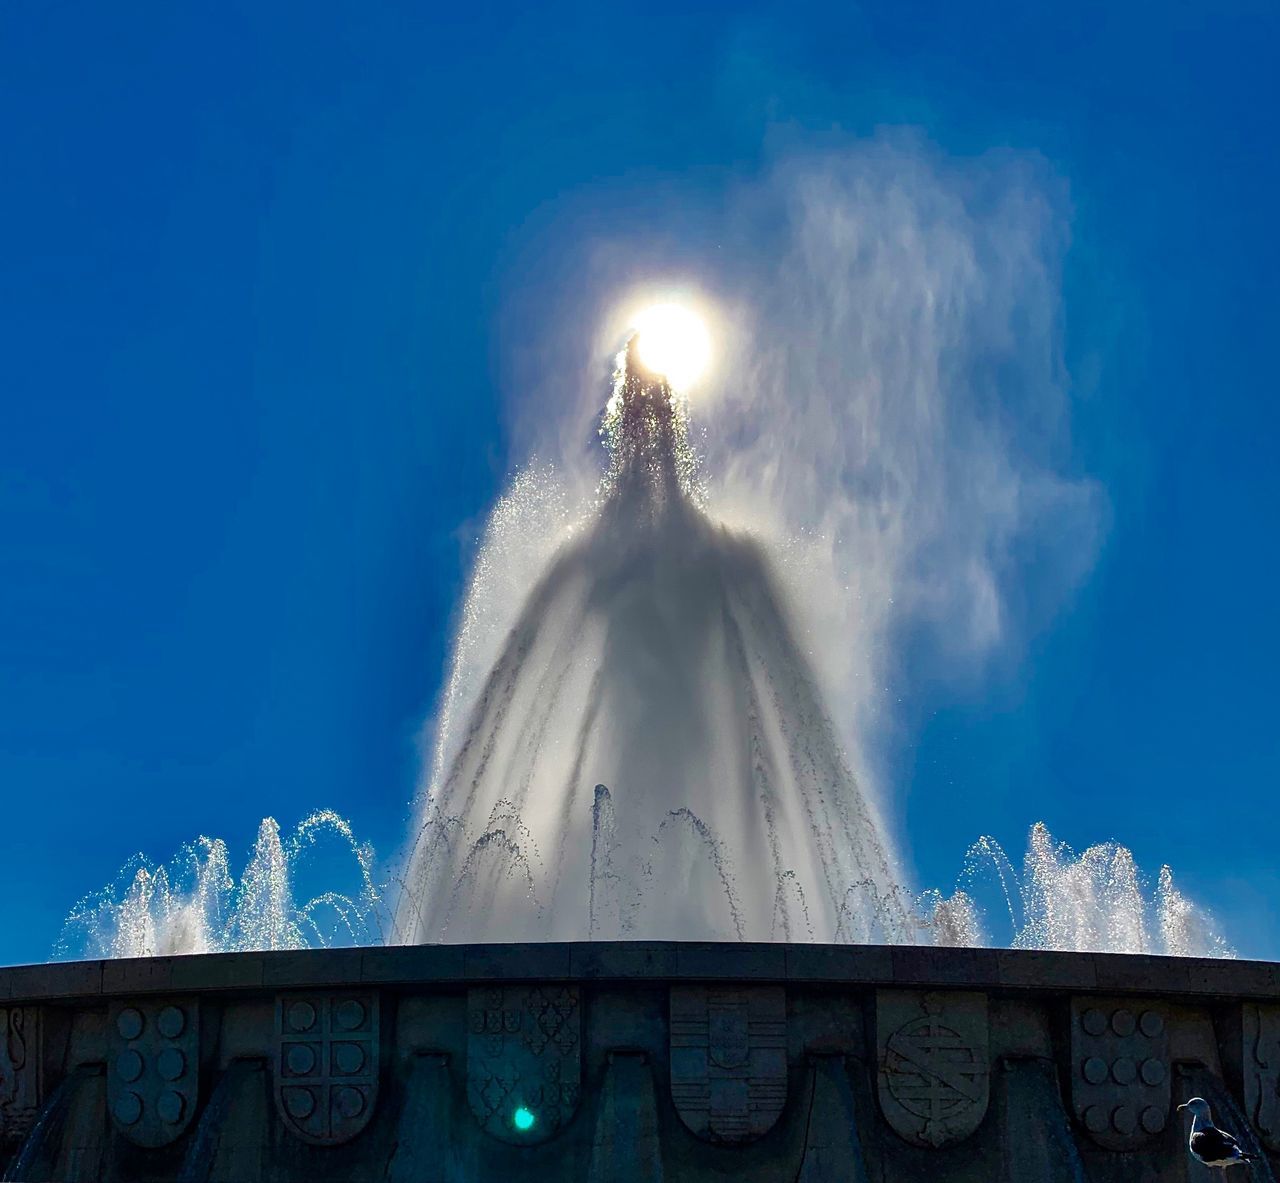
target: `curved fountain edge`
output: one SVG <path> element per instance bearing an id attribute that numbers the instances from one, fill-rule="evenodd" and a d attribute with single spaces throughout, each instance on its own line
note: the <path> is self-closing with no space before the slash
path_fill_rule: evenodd
<path id="1" fill-rule="evenodd" d="M 550 1183 L 778 1183 L 783 1179 L 815 1183 L 1189 1183 L 1181 1101 L 1198 1094 L 1255 1155 L 1252 1183 L 1276 1183 L 1280 1151 L 1280 963 L 1139 955 L 962 948 L 675 942 L 590 942 L 379 947 L 175 956 L 0 968 L 0 1177 L 7 1180 L 128 1178 L 153 1183 L 479 1182 Z"/>
<path id="2" fill-rule="evenodd" d="M 1125 954 L 1002 949 L 719 942 L 658 942 L 636 941 L 358 947 L 345 949 L 183 955 L 0 967 L 0 1002 L 72 1000 L 150 993 L 205 993 L 321 985 L 474 984 L 529 981 L 798 982 L 893 986 L 948 986 L 980 989 L 1126 993 L 1249 999 L 1280 997 L 1280 962 Z"/>

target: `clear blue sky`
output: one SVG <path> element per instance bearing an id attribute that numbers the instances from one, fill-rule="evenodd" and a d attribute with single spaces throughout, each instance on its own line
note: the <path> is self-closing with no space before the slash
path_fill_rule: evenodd
<path id="1" fill-rule="evenodd" d="M 555 248 L 561 202 L 581 211 L 577 233 L 693 234 L 732 183 L 759 168 L 770 125 L 855 135 L 906 123 L 961 156 L 1002 145 L 1041 152 L 1069 185 L 1075 210 L 1066 279 L 1067 360 L 1089 356 L 1108 332 L 1108 365 L 1073 409 L 1077 462 L 1106 486 L 1112 519 L 1100 560 L 1082 590 L 1022 654 L 967 688 L 916 692 L 892 784 L 920 881 L 949 885 L 968 839 L 989 830 L 1016 851 L 1036 816 L 1074 846 L 1117 837 L 1150 869 L 1171 861 L 1184 888 L 1213 908 L 1243 953 L 1280 958 L 1276 562 L 1275 374 L 1280 20 L 1272 3 L 688 5 L 120 4 L 12 0 L 0 18 L 0 963 L 45 959 L 67 909 L 139 849 L 161 858 L 201 831 L 244 851 L 264 813 L 290 824 L 319 804 L 340 810 L 382 851 L 400 843 L 418 766 L 417 731 L 434 704 L 473 532 L 513 463 L 505 373 L 523 338 L 521 285 L 571 281 Z M 671 193 L 703 219 L 671 220 Z"/>

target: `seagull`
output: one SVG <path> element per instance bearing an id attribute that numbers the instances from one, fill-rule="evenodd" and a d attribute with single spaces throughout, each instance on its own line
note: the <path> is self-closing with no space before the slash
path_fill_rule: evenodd
<path id="1" fill-rule="evenodd" d="M 1189 1150 L 1192 1157 L 1208 1167 L 1224 1169 L 1239 1164 L 1245 1164 L 1254 1160 L 1257 1156 L 1245 1153 L 1232 1135 L 1217 1128 L 1213 1122 L 1209 1104 L 1202 1098 L 1194 1097 L 1177 1107 L 1179 1111 L 1188 1109 L 1192 1115 L 1192 1123 L 1189 1141 Z"/>

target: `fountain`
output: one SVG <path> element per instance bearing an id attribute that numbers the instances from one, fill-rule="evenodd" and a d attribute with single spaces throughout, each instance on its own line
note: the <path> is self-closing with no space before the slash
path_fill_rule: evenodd
<path id="1" fill-rule="evenodd" d="M 504 576 L 492 536 L 481 553 L 425 791 L 403 867 L 380 886 L 371 855 L 336 813 L 315 813 L 287 837 L 267 818 L 243 874 L 234 876 L 225 843 L 201 838 L 163 868 L 141 861 L 69 917 L 60 952 L 92 959 L 0 970 L 0 1178 L 16 1180 L 400 1180 L 625 1183 L 998 1181 L 1024 1183 L 1190 1180 L 1175 1104 L 1204 1095 L 1258 1158 L 1252 1178 L 1273 1181 L 1280 1158 L 1280 966 L 1240 961 L 1162 869 L 1153 895 L 1126 848 L 1106 843 L 1075 854 L 1036 825 L 1020 872 L 990 837 L 973 845 L 954 893 L 907 889 L 874 806 L 851 769 L 765 544 L 715 521 L 701 492 L 682 401 L 631 345 L 622 357 L 603 427 L 611 461 L 597 500 L 523 592 L 522 607 L 492 653 L 468 644 L 484 631 L 486 587 Z M 300 887 L 305 860 L 323 839 L 340 850 L 353 886 L 308 896 Z M 496 516 L 508 525 L 523 514 L 519 482 Z"/>
<path id="2" fill-rule="evenodd" d="M 376 882 L 372 851 L 359 845 L 340 815 L 319 810 L 282 843 L 275 819 L 266 818 L 241 879 L 232 878 L 225 843 L 201 837 L 163 868 L 138 859 L 108 888 L 84 898 L 66 920 L 57 956 L 112 957 L 390 943 L 644 939 L 753 940 L 975 946 L 1232 956 L 1209 916 L 1176 891 L 1166 866 L 1151 894 L 1127 849 L 1107 842 L 1076 855 L 1033 826 L 1021 876 L 993 838 L 974 843 L 953 893 L 907 888 L 873 806 L 851 770 L 765 541 L 719 524 L 708 508 L 690 438 L 686 403 L 664 376 L 647 368 L 635 335 L 619 358 L 602 430 L 610 461 L 593 505 L 564 534 L 528 588 L 504 573 L 504 532 L 527 531 L 543 489 L 526 473 L 500 504 L 477 563 L 436 746 L 408 854 L 388 885 Z M 333 837 L 355 876 L 350 886 L 295 901 L 296 866 L 323 835 Z M 493 629 L 478 606 L 503 582 L 522 602 L 497 650 L 468 644 Z"/>
<path id="3" fill-rule="evenodd" d="M 907 926 L 892 889 L 899 877 L 875 811 L 850 771 L 763 546 L 716 523 L 700 505 L 684 406 L 665 379 L 644 369 L 633 337 L 618 371 L 604 426 L 611 462 L 596 509 L 562 546 L 527 598 L 463 723 L 436 783 L 429 785 L 396 919 L 407 940 L 629 938 L 841 939 L 850 923 L 871 938 Z M 845 915 L 849 894 L 869 887 L 885 916 Z M 607 888 L 617 897 L 610 909 L 591 909 Z"/>

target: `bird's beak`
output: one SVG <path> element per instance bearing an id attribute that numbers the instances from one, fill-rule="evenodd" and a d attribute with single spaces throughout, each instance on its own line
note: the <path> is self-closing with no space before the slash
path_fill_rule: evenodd
<path id="1" fill-rule="evenodd" d="M 1187 1108 L 1186 1103 L 1177 1105 L 1177 1111 L 1181 1111 Z"/>

